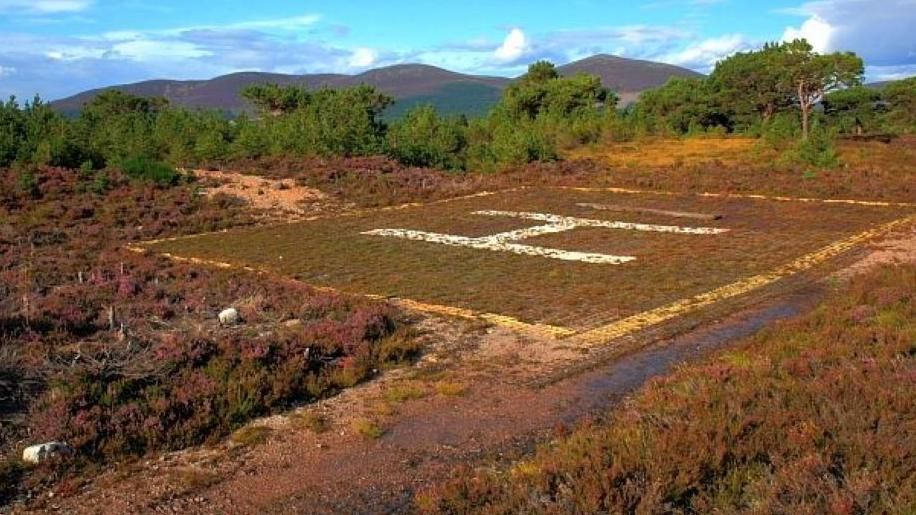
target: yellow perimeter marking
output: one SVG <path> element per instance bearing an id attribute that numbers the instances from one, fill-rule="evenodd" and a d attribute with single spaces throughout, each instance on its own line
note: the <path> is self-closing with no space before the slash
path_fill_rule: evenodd
<path id="1" fill-rule="evenodd" d="M 387 301 L 404 309 L 445 316 L 468 319 L 482 319 L 496 325 L 535 336 L 557 339 L 575 335 L 576 331 L 568 328 L 543 324 L 531 324 L 511 317 L 489 313 L 480 313 L 464 308 L 426 303 L 409 299 L 370 294 L 353 294 L 369 299 Z M 169 253 L 158 253 L 157 255 L 177 262 L 188 263 L 205 266 L 210 266 L 221 269 L 239 269 L 251 272 L 271 274 L 271 270 L 237 265 L 221 261 L 192 257 L 184 257 Z M 317 291 L 338 294 L 349 294 L 333 287 L 311 285 L 302 283 Z M 150 251 L 146 248 L 131 244 L 126 246 L 127 251 L 144 254 Z M 294 279 L 283 277 L 284 280 L 299 282 Z"/>
<path id="2" fill-rule="evenodd" d="M 588 192 L 607 192 L 614 193 L 660 195 L 665 196 L 696 196 L 712 198 L 727 198 L 750 199 L 774 201 L 812 203 L 858 205 L 876 207 L 916 207 L 916 203 L 877 201 L 870 201 L 847 199 L 826 199 L 780 196 L 773 196 L 754 194 L 731 193 L 689 192 L 680 193 L 676 192 L 644 190 L 610 187 L 599 188 L 587 187 L 561 187 L 554 189 Z"/>
<path id="3" fill-rule="evenodd" d="M 479 313 L 463 308 L 425 303 L 409 299 L 387 297 L 371 294 L 362 294 L 365 298 L 388 301 L 409 310 L 468 319 L 481 319 L 512 330 L 552 339 L 567 339 L 572 343 L 590 346 L 607 344 L 614 340 L 721 301 L 745 294 L 789 276 L 812 268 L 851 249 L 855 246 L 899 225 L 916 221 L 916 215 L 891 222 L 837 242 L 767 273 L 748 278 L 690 298 L 685 299 L 626 318 L 607 325 L 580 332 L 570 328 L 543 324 L 532 324 L 507 316 L 489 313 Z M 559 190 L 676 196 L 682 195 L 721 198 L 755 199 L 775 201 L 857 205 L 879 207 L 916 207 L 915 203 L 852 200 L 848 199 L 824 199 L 725 193 L 682 193 L 609 187 L 603 188 L 573 187 L 547 187 Z M 488 191 L 424 203 L 411 203 L 373 209 L 366 209 L 326 216 L 319 216 L 297 220 L 293 223 L 418 207 L 530 189 L 525 186 L 492 192 Z M 236 265 L 221 261 L 179 256 L 168 253 L 158 253 L 164 257 L 176 261 L 227 269 L 237 268 L 251 272 L 272 273 L 268 270 Z M 153 240 L 126 246 L 127 250 L 144 254 L 150 250 L 140 246 L 199 237 L 209 234 L 227 233 L 228 230 Z M 309 285 L 316 290 L 337 293 L 347 293 L 335 288 Z"/>
<path id="4" fill-rule="evenodd" d="M 582 332 L 571 338 L 572 342 L 584 345 L 600 345 L 679 316 L 695 311 L 720 301 L 744 294 L 773 283 L 781 279 L 812 268 L 851 249 L 855 246 L 897 226 L 911 222 L 916 222 L 916 215 L 906 218 L 894 221 L 834 243 L 813 253 L 809 254 L 767 273 L 748 278 L 690 298 L 685 299 L 620 320 L 611 324 Z"/>
<path id="5" fill-rule="evenodd" d="M 341 217 L 348 217 L 441 204 L 470 199 L 541 188 L 548 189 L 588 192 L 601 192 L 671 196 L 695 196 L 713 198 L 729 198 L 750 199 L 792 202 L 858 205 L 876 207 L 916 207 L 916 203 L 853 200 L 849 199 L 825 199 L 733 193 L 687 192 L 682 193 L 676 192 L 646 190 L 612 187 L 584 187 L 552 186 L 538 187 L 520 186 L 493 191 L 486 191 L 450 198 L 426 202 L 417 202 L 374 208 L 358 209 L 347 212 L 301 218 L 288 223 L 291 224 L 321 220 L 329 220 Z M 240 228 L 233 228 L 195 234 L 149 240 L 140 243 L 144 245 L 148 245 L 192 239 L 215 234 L 224 234 Z M 268 224 L 266 227 L 288 224 L 281 223 L 277 224 Z"/>

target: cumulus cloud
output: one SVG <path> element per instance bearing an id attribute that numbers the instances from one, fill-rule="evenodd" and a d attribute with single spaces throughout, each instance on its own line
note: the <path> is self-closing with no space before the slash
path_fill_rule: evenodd
<path id="1" fill-rule="evenodd" d="M 869 65 L 885 66 L 916 65 L 916 38 L 913 34 L 913 29 L 916 25 L 916 0 L 883 0 L 879 3 L 872 0 L 823 0 L 803 4 L 792 12 L 805 16 L 806 20 L 798 27 L 787 27 L 784 38 L 805 37 L 819 50 L 827 52 L 842 50 L 854 51 L 861 55 Z"/>
<path id="2" fill-rule="evenodd" d="M 42 14 L 71 13 L 84 11 L 94 4 L 94 0 L 0 0 L 0 12 L 17 12 L 29 14 Z"/>
<path id="3" fill-rule="evenodd" d="M 525 32 L 518 28 L 512 28 L 502 44 L 494 52 L 494 56 L 499 62 L 508 63 L 514 62 L 526 55 L 529 49 L 529 42 Z"/>
<path id="4" fill-rule="evenodd" d="M 735 34 L 702 40 L 680 51 L 658 57 L 665 62 L 697 70 L 708 71 L 712 69 L 717 62 L 735 53 L 752 49 L 759 46 L 742 35 Z"/>
<path id="5" fill-rule="evenodd" d="M 501 44 L 479 38 L 457 43 L 450 43 L 419 54 L 421 61 L 442 65 L 444 61 L 450 66 L 473 72 L 512 75 L 523 73 L 528 64 L 536 60 L 545 59 L 560 64 L 602 53 L 611 53 L 628 57 L 644 59 L 657 59 L 671 54 L 685 43 L 696 39 L 695 34 L 680 27 L 666 26 L 629 25 L 625 26 L 599 27 L 553 31 L 541 34 L 531 35 L 518 28 L 511 29 Z"/>
<path id="6" fill-rule="evenodd" d="M 833 27 L 823 19 L 816 15 L 814 15 L 803 23 L 799 28 L 789 27 L 785 30 L 783 37 L 783 41 L 792 41 L 796 39 L 805 39 L 811 44 L 815 51 L 822 53 L 831 51 L 831 37 L 835 31 Z"/>

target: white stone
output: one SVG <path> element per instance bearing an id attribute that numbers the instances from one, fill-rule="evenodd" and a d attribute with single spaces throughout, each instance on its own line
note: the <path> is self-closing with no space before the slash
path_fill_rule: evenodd
<path id="1" fill-rule="evenodd" d="M 23 451 L 22 460 L 27 463 L 34 464 L 38 464 L 53 458 L 62 457 L 70 455 L 72 451 L 68 444 L 61 442 L 50 442 L 42 444 L 36 445 L 28 447 Z"/>
<path id="2" fill-rule="evenodd" d="M 218 317 L 221 325 L 227 326 L 236 325 L 241 322 L 241 318 L 238 312 L 235 308 L 227 308 L 220 313 Z"/>

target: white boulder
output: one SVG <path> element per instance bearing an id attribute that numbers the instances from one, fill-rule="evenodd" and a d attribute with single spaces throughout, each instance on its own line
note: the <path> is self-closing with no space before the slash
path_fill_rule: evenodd
<path id="1" fill-rule="evenodd" d="M 227 326 L 237 325 L 241 322 L 241 318 L 238 311 L 234 308 L 229 308 L 222 311 L 218 316 L 220 324 Z"/>
<path id="2" fill-rule="evenodd" d="M 73 452 L 68 444 L 61 442 L 51 442 L 32 446 L 25 448 L 22 455 L 22 460 L 27 463 L 34 464 L 41 463 L 50 459 L 68 456 Z"/>

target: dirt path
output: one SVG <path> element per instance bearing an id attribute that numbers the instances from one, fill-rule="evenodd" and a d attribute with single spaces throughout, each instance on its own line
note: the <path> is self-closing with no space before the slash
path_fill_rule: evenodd
<path id="1" fill-rule="evenodd" d="M 269 219 L 292 220 L 327 212 L 331 207 L 338 208 L 324 193 L 316 189 L 300 186 L 293 179 L 277 180 L 225 171 L 193 170 L 194 176 L 215 185 L 205 190 L 205 194 L 209 196 L 224 194 L 242 199 L 251 207 Z"/>
<path id="2" fill-rule="evenodd" d="M 383 513 L 405 511 L 414 495 L 425 487 L 447 478 L 456 465 L 491 466 L 512 461 L 552 436 L 556 427 L 573 424 L 590 415 L 608 410 L 649 379 L 665 374 L 676 364 L 698 358 L 729 345 L 771 323 L 808 310 L 820 299 L 821 286 L 812 284 L 770 300 L 594 368 L 539 387 L 532 386 L 552 363 L 570 360 L 574 351 L 551 342 L 521 337 L 506 330 L 432 318 L 424 323 L 431 352 L 413 368 L 386 373 L 371 383 L 349 390 L 329 401 L 254 423 L 266 436 L 266 442 L 248 447 L 221 446 L 177 453 L 104 473 L 74 496 L 61 499 L 44 497 L 32 507 L 37 510 L 58 510 L 69 513 L 142 513 L 158 511 L 180 513 Z M 916 259 L 916 228 L 909 228 L 884 241 L 845 274 L 886 262 Z M 361 421 L 375 423 L 386 432 L 376 440 L 361 435 L 354 424 Z M 331 429 L 319 435 L 305 427 L 313 414 L 327 418 Z"/>
<path id="3" fill-rule="evenodd" d="M 139 513 L 154 511 L 181 513 L 383 513 L 405 510 L 416 492 L 446 478 L 457 465 L 486 466 L 519 458 L 549 437 L 557 427 L 568 426 L 589 415 L 607 410 L 649 379 L 668 372 L 675 364 L 708 354 L 777 320 L 789 317 L 811 307 L 818 297 L 817 291 L 810 289 L 733 316 L 708 327 L 652 346 L 613 363 L 540 388 L 528 386 L 532 375 L 524 357 L 509 352 L 491 353 L 487 364 L 475 357 L 486 346 L 521 349 L 536 343 L 499 330 L 430 322 L 440 341 L 448 341 L 412 370 L 396 372 L 370 384 L 349 391 L 316 407 L 260 421 L 254 425 L 273 429 L 264 444 L 245 449 L 205 449 L 169 455 L 163 459 L 104 474 L 78 496 L 57 501 L 52 498 L 34 507 L 68 512 Z M 386 391 L 409 384 L 428 391 L 427 397 L 396 404 L 395 413 L 377 415 Z M 319 435 L 296 424 L 303 412 L 318 412 L 331 419 L 332 430 Z M 367 417 L 379 420 L 387 432 L 378 440 L 367 439 L 352 429 L 352 422 Z M 436 386 L 458 384 L 468 387 L 460 396 L 437 394 Z"/>

